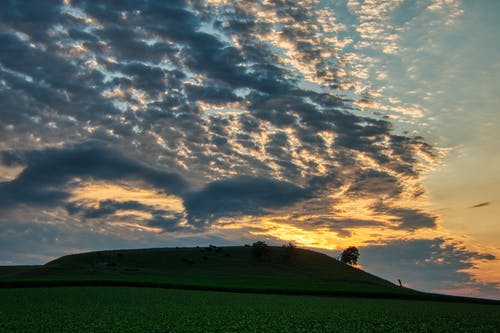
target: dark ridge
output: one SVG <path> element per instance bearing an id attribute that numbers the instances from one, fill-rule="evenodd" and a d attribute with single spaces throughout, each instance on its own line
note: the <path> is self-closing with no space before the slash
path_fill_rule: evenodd
<path id="1" fill-rule="evenodd" d="M 402 287 L 363 271 L 340 262 L 326 255 L 305 249 L 281 247 L 267 247 L 265 251 L 248 246 L 232 247 L 217 247 L 212 245 L 207 247 L 185 248 L 164 248 L 103 251 L 75 254 L 61 257 L 41 266 L 18 266 L 0 267 L 0 288 L 82 286 L 118 286 L 236 292 L 241 293 L 255 293 L 297 295 L 409 299 L 417 300 L 500 304 L 499 301 L 425 293 Z"/>

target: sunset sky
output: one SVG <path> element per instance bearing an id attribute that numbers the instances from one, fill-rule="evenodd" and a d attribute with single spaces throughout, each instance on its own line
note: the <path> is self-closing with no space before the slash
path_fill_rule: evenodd
<path id="1" fill-rule="evenodd" d="M 498 0 L 332 0 L 324 1 L 270 0 L 254 1 L 202 0 L 86 1 L 85 0 L 0 1 L 0 265 L 41 264 L 65 254 L 104 249 L 209 245 L 239 245 L 263 240 L 274 246 L 289 242 L 335 256 L 348 245 L 359 246 L 361 268 L 394 282 L 401 279 L 407 286 L 421 290 L 500 299 L 500 22 L 496 17 L 500 7 Z"/>

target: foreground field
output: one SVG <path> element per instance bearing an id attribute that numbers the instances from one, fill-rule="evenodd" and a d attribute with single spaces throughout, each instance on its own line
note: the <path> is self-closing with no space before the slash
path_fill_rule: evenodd
<path id="1" fill-rule="evenodd" d="M 336 298 L 305 296 L 257 295 L 200 291 L 186 291 L 140 288 L 102 287 L 46 288 L 0 289 L 0 332 L 500 332 L 500 306 L 494 305 L 352 298 Z"/>

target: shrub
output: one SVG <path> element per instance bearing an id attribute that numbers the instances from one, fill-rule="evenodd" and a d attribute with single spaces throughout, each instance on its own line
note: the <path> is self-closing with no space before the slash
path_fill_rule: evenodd
<path id="1" fill-rule="evenodd" d="M 292 256 L 296 248 L 296 246 L 292 243 L 290 242 L 287 244 L 282 245 L 283 250 L 284 248 L 283 255 L 283 259 L 286 261 L 288 261 Z"/>
<path id="2" fill-rule="evenodd" d="M 261 258 L 263 255 L 269 251 L 269 247 L 265 242 L 261 241 L 258 241 L 252 244 L 252 252 L 253 256 L 257 258 Z"/>

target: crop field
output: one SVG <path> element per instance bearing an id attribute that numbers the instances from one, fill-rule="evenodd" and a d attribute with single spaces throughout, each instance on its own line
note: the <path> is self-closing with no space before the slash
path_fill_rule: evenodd
<path id="1" fill-rule="evenodd" d="M 353 298 L 337 298 L 306 296 L 262 295 L 196 291 L 169 290 L 148 288 L 110 287 L 58 287 L 52 288 L 0 289 L 0 332 L 385 332 L 500 332 L 500 306 L 495 305 Z"/>

